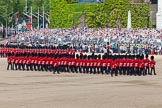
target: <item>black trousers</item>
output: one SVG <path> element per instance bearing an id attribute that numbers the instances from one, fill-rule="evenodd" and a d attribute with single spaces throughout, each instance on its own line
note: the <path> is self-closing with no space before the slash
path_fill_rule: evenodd
<path id="1" fill-rule="evenodd" d="M 26 64 L 26 69 L 27 71 L 32 70 L 32 65 L 30 64 Z"/>
<path id="2" fill-rule="evenodd" d="M 151 68 L 150 74 L 151 76 L 153 72 L 155 76 L 156 75 L 155 68 Z"/>
<path id="3" fill-rule="evenodd" d="M 89 66 L 86 66 L 86 73 L 89 73 Z"/>
<path id="4" fill-rule="evenodd" d="M 145 72 L 144 73 L 145 75 L 150 74 L 150 68 L 149 67 L 145 67 Z"/>
<path id="5" fill-rule="evenodd" d="M 94 73 L 93 72 L 93 67 L 92 66 L 88 67 L 90 68 L 90 74 Z"/>
<path id="6" fill-rule="evenodd" d="M 13 66 L 12 63 L 8 63 L 7 68 L 8 71 L 10 67 L 11 70 L 13 70 Z"/>
<path id="7" fill-rule="evenodd" d="M 75 66 L 75 72 L 78 73 L 79 66 Z"/>
<path id="8" fill-rule="evenodd" d="M 54 75 L 57 71 L 58 74 L 60 74 L 59 67 L 57 66 L 53 66 L 53 73 Z"/>
<path id="9" fill-rule="evenodd" d="M 132 75 L 133 71 L 133 68 L 131 67 L 127 67 L 127 75 Z"/>
<path id="10" fill-rule="evenodd" d="M 15 70 L 18 70 L 18 65 L 19 64 L 15 63 Z"/>
<path id="11" fill-rule="evenodd" d="M 51 73 L 54 69 L 54 67 L 51 63 L 49 66 L 49 70 Z"/>
<path id="12" fill-rule="evenodd" d="M 118 67 L 119 74 L 122 75 L 122 67 Z"/>
<path id="13" fill-rule="evenodd" d="M 108 75 L 109 74 L 111 73 L 111 67 L 107 67 L 107 71 L 106 69 Z"/>
<path id="14" fill-rule="evenodd" d="M 114 73 L 116 77 L 118 75 L 116 69 L 111 69 L 111 75 L 113 78 Z"/>
<path id="15" fill-rule="evenodd" d="M 103 75 L 104 73 L 107 74 L 108 74 L 107 69 L 107 67 L 102 67 L 101 66 L 100 71 Z"/>
<path id="16" fill-rule="evenodd" d="M 130 67 L 129 74 L 130 75 L 134 75 L 134 67 Z"/>
<path id="17" fill-rule="evenodd" d="M 74 73 L 75 71 L 75 66 L 73 65 L 71 66 L 67 66 L 67 68 L 70 67 L 71 68 L 71 72 Z"/>
<path id="18" fill-rule="evenodd" d="M 136 75 L 139 75 L 139 71 L 140 71 L 138 67 L 135 67 L 134 73 L 136 77 Z"/>
<path id="19" fill-rule="evenodd" d="M 99 66 L 97 66 L 96 71 L 99 75 L 100 73 L 105 74 L 103 73 L 105 72 L 101 71 L 101 67 Z"/>
<path id="20" fill-rule="evenodd" d="M 79 66 L 79 73 L 82 73 L 82 66 Z"/>
<path id="21" fill-rule="evenodd" d="M 123 75 L 127 74 L 126 73 L 125 67 L 121 67 L 122 76 Z"/>
<path id="22" fill-rule="evenodd" d="M 34 70 L 37 71 L 37 64 L 34 64 Z"/>
<path id="23" fill-rule="evenodd" d="M 47 71 L 47 69 L 46 64 L 42 64 L 41 67 L 42 72 L 43 71 Z"/>
<path id="24" fill-rule="evenodd" d="M 139 76 L 144 75 L 144 68 L 140 68 L 139 71 Z"/>
<path id="25" fill-rule="evenodd" d="M 25 70 L 25 68 L 24 64 L 20 63 L 18 65 L 18 69 L 21 70 Z"/>
<path id="26" fill-rule="evenodd" d="M 86 73 L 86 66 L 82 66 L 83 69 L 83 73 Z"/>

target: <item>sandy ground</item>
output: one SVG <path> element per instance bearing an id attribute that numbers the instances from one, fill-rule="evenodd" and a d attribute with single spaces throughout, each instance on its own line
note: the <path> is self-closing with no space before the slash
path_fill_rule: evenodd
<path id="1" fill-rule="evenodd" d="M 59 75 L 54 75 L 49 72 L 44 72 L 10 71 L 6 71 L 6 59 L 0 59 L 0 108 L 162 108 L 162 66 L 162 56 L 157 56 L 156 58 L 157 64 L 156 68 L 157 76 L 124 76 L 112 77 L 105 75 L 93 75 L 81 74 L 63 73 Z"/>

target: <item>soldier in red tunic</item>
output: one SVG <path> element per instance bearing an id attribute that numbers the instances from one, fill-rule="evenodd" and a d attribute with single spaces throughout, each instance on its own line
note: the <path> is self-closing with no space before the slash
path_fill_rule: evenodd
<path id="1" fill-rule="evenodd" d="M 78 73 L 79 67 L 79 55 L 77 53 L 75 63 L 75 72 Z"/>
<path id="2" fill-rule="evenodd" d="M 60 59 L 58 57 L 57 59 L 57 55 L 54 60 L 53 58 L 53 64 L 54 68 L 53 73 L 54 75 L 56 71 L 59 75 L 60 73 L 59 67 L 60 63 Z"/>
<path id="3" fill-rule="evenodd" d="M 110 54 L 107 59 L 106 57 L 106 61 L 107 67 L 106 73 L 109 74 L 111 73 L 111 68 L 112 56 Z"/>
<path id="4" fill-rule="evenodd" d="M 89 60 L 90 64 L 90 74 L 94 73 L 93 72 L 93 64 L 94 66 L 93 56 L 89 57 L 92 59 Z"/>
<path id="5" fill-rule="evenodd" d="M 91 72 L 89 71 L 90 67 L 90 56 L 88 54 L 88 59 L 86 61 L 86 73 L 87 73 Z"/>
<path id="6" fill-rule="evenodd" d="M 92 69 L 93 67 L 93 74 L 96 74 L 97 66 L 97 55 L 94 55 L 92 62 L 93 62 Z"/>
<path id="7" fill-rule="evenodd" d="M 82 69 L 83 73 L 86 73 L 86 62 L 87 56 L 85 54 L 82 60 L 82 67 L 83 71 Z"/>
<path id="8" fill-rule="evenodd" d="M 134 60 L 135 56 L 133 55 L 132 54 L 130 61 L 130 75 L 134 75 Z"/>
<path id="9" fill-rule="evenodd" d="M 100 74 L 100 73 L 104 74 L 103 70 L 102 72 L 101 69 L 102 64 L 101 55 L 99 53 L 98 58 L 96 61 L 97 63 L 97 73 Z"/>
<path id="10" fill-rule="evenodd" d="M 119 55 L 118 62 L 117 60 L 118 64 L 118 70 L 120 75 L 122 75 L 122 68 L 123 64 L 122 59 L 122 55 Z"/>
<path id="11" fill-rule="evenodd" d="M 141 74 L 145 75 L 144 72 L 144 60 L 143 62 L 144 56 L 142 55 L 140 56 L 139 65 L 139 76 L 143 75 Z"/>
<path id="12" fill-rule="evenodd" d="M 30 57 L 26 59 L 26 65 L 27 71 L 30 70 L 32 70 L 31 63 L 31 58 Z"/>
<path id="13" fill-rule="evenodd" d="M 150 74 L 150 66 L 149 68 L 150 64 L 150 60 L 148 59 L 148 55 L 146 55 L 144 61 L 143 59 L 145 67 L 144 75 Z"/>
<path id="14" fill-rule="evenodd" d="M 134 62 L 134 74 L 136 77 L 137 73 L 139 76 L 139 55 L 136 55 Z"/>
<path id="15" fill-rule="evenodd" d="M 114 73 L 116 77 L 117 75 L 116 68 L 116 64 L 115 59 L 113 56 L 113 60 L 110 65 L 111 65 L 111 76 L 112 78 Z"/>
<path id="16" fill-rule="evenodd" d="M 71 70 L 74 74 L 75 70 L 75 67 L 76 61 L 75 57 L 73 58 L 71 58 L 71 69 L 73 70 Z"/>
<path id="17" fill-rule="evenodd" d="M 107 71 L 107 64 L 105 55 L 102 56 L 101 65 L 101 72 L 104 73 L 108 74 Z"/>
<path id="18" fill-rule="evenodd" d="M 54 58 L 50 58 L 49 65 L 49 70 L 51 73 L 54 69 L 54 64 L 53 66 L 54 62 Z"/>
<path id="19" fill-rule="evenodd" d="M 7 68 L 8 71 L 11 66 L 11 70 L 13 70 L 12 66 L 13 68 L 12 63 L 12 56 L 9 54 L 7 58 L 8 65 Z"/>
<path id="20" fill-rule="evenodd" d="M 154 75 L 157 75 L 155 71 L 155 66 L 156 62 L 154 60 L 154 56 L 151 56 L 150 66 L 151 68 L 150 74 L 151 76 L 154 71 Z"/>

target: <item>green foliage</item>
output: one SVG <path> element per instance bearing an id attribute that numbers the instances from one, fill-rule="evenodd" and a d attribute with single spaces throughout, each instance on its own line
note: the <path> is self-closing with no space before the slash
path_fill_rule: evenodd
<path id="1" fill-rule="evenodd" d="M 0 0 L 0 16 L 4 18 L 4 19 L 8 19 L 8 21 L 9 22 L 9 18 L 10 14 L 15 14 L 13 13 L 19 12 L 20 18 L 19 20 L 22 20 L 24 17 L 23 13 L 25 9 L 26 1 L 26 0 Z M 33 9 L 33 13 L 38 12 L 38 8 L 40 9 L 40 13 L 43 13 L 43 6 L 45 11 L 45 12 L 49 12 L 49 6 L 50 8 L 49 1 L 51 0 L 27 0 L 28 10 L 27 8 L 27 10 L 30 14 L 31 9 L 31 5 Z M 7 24 L 9 25 L 12 24 L 12 23 L 9 24 L 9 23 Z M 1 20 L 0 20 L 1 23 L 3 21 Z"/>
<path id="2" fill-rule="evenodd" d="M 65 0 L 68 1 L 66 2 L 70 4 L 74 3 L 78 3 L 80 1 L 78 0 Z"/>
<path id="3" fill-rule="evenodd" d="M 130 4 L 129 0 L 105 0 L 105 2 L 100 4 L 70 4 L 68 3 L 73 3 L 74 0 L 51 0 L 50 5 L 50 14 L 51 12 L 50 19 L 51 23 L 50 27 L 53 28 L 60 28 L 73 27 L 79 25 L 80 22 L 79 19 L 82 15 L 86 15 L 86 21 L 88 25 L 88 27 L 98 28 L 101 27 L 105 28 L 106 27 L 111 27 L 115 28 L 117 27 L 126 28 L 127 24 L 127 18 L 128 10 L 131 10 L 132 20 L 132 26 L 133 28 L 142 27 L 151 27 L 151 25 L 152 25 L 148 16 L 149 16 L 150 10 L 149 6 L 146 4 Z"/>

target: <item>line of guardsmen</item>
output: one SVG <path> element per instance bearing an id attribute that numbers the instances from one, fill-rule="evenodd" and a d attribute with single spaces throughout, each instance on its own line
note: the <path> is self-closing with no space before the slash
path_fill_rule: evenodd
<path id="1" fill-rule="evenodd" d="M 32 70 L 39 71 L 49 71 L 54 73 L 66 72 L 79 73 L 100 74 L 111 74 L 111 76 L 116 75 L 114 76 L 123 75 L 140 75 L 138 76 L 145 75 L 152 75 L 152 72 L 155 76 L 156 75 L 155 70 L 155 65 L 154 56 L 151 56 L 151 60 L 150 61 L 147 54 L 144 59 L 144 55 L 118 55 L 104 54 L 103 56 L 99 55 L 95 55 L 94 53 L 91 55 L 83 55 L 82 52 L 79 56 L 77 53 L 75 58 L 75 51 L 73 50 L 64 50 L 60 53 L 57 53 L 53 50 L 55 53 L 33 53 L 33 54 L 29 52 L 23 53 L 22 54 L 16 53 L 16 55 L 13 53 L 9 53 L 8 56 L 8 64 L 7 69 L 11 68 L 11 70 L 29 70 L 34 71 Z"/>
<path id="2" fill-rule="evenodd" d="M 66 45 L 60 46 L 52 46 L 54 45 L 46 46 L 39 46 L 41 45 L 36 46 L 32 46 L 18 45 L 8 45 L 0 44 L 0 56 L 1 58 L 6 57 L 11 53 L 18 56 L 23 55 L 38 56 L 39 54 L 39 56 L 43 54 L 53 54 L 58 53 L 56 54 L 61 54 L 65 52 L 67 53 L 71 52 L 69 53 L 74 53 L 75 51 L 75 49 L 71 47 Z M 70 50 L 72 51 L 69 51 Z"/>

